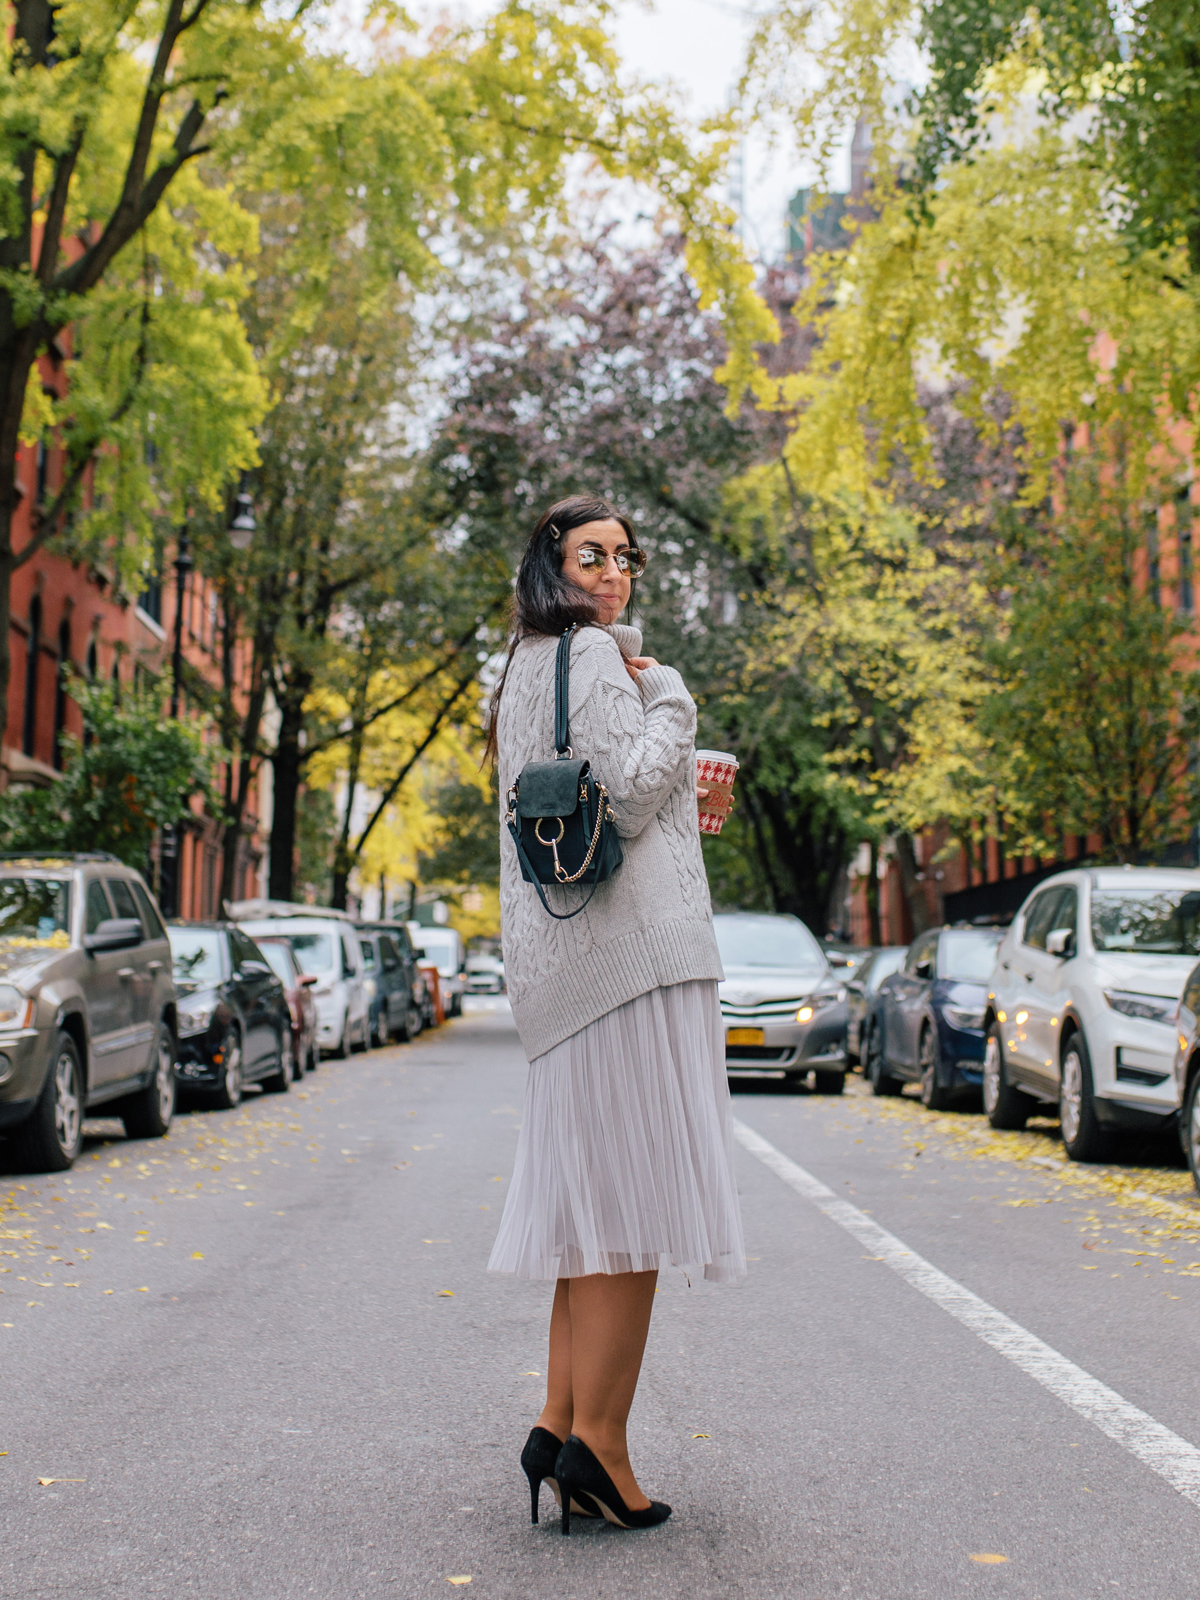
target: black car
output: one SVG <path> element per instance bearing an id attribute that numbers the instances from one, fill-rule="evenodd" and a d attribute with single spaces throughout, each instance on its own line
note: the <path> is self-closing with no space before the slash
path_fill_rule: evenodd
<path id="1" fill-rule="evenodd" d="M 961 1093 L 980 1089 L 985 1045 L 983 1024 L 995 952 L 1004 934 L 1000 929 L 944 928 L 919 935 L 909 948 L 901 969 L 883 980 L 877 995 L 877 1024 L 868 1043 L 867 1074 L 877 1095 L 898 1094 L 905 1081 L 920 1082 L 922 1102 L 932 1110 L 946 1109 Z"/>
<path id="2" fill-rule="evenodd" d="M 849 1062 L 864 1062 L 868 1052 L 868 1040 L 876 1022 L 879 988 L 884 979 L 900 969 L 908 947 L 903 945 L 873 949 L 863 952 L 863 958 L 852 975 L 845 978 L 847 1019 L 846 1052 Z"/>
<path id="3" fill-rule="evenodd" d="M 176 1077 L 180 1091 L 227 1109 L 239 1104 L 244 1084 L 260 1080 L 269 1091 L 288 1092 L 293 1074 L 292 1023 L 283 985 L 253 940 L 230 922 L 172 924 L 168 928 L 178 1000 L 178 1039 Z"/>
<path id="4" fill-rule="evenodd" d="M 373 987 L 368 1004 L 368 1026 L 371 1043 L 382 1047 L 391 1035 L 403 1042 L 414 1038 L 422 1031 L 423 1017 L 419 995 L 414 986 L 416 971 L 415 957 L 406 930 L 361 927 L 357 930 L 363 957 L 365 981 Z"/>

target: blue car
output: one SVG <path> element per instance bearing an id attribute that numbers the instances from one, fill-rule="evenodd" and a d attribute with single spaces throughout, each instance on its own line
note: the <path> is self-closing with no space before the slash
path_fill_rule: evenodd
<path id="1" fill-rule="evenodd" d="M 932 1110 L 944 1110 L 965 1093 L 980 1090 L 985 1046 L 984 1022 L 989 982 L 1002 929 L 959 928 L 936 929 L 919 935 L 910 946 L 901 969 L 885 978 L 878 991 L 878 1022 L 868 1043 L 867 1073 L 875 1095 L 897 1095 L 905 1082 L 919 1082 L 922 1103 Z"/>

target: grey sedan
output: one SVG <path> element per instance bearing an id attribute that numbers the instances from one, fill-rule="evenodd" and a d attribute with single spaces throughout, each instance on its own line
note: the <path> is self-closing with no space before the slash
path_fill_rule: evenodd
<path id="1" fill-rule="evenodd" d="M 731 1076 L 768 1074 L 798 1085 L 811 1071 L 817 1092 L 839 1094 L 844 1087 L 847 1064 L 845 1050 L 846 1012 L 844 987 L 832 973 L 823 950 L 805 925 L 794 916 L 751 913 L 717 914 L 714 924 L 725 973 L 719 992 L 725 1028 L 727 1069 Z"/>

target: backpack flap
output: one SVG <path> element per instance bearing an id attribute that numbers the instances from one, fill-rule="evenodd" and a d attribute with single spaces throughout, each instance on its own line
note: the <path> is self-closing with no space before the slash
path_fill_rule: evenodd
<path id="1" fill-rule="evenodd" d="M 565 759 L 529 763 L 521 770 L 516 787 L 516 815 L 523 819 L 558 817 L 564 819 L 573 815 L 579 807 L 581 789 L 591 768 L 587 760 Z"/>

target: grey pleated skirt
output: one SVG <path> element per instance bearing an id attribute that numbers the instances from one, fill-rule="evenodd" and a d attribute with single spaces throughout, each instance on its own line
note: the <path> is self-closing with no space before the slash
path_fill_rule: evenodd
<path id="1" fill-rule="evenodd" d="M 539 1280 L 656 1269 L 667 1264 L 697 1271 L 713 1282 L 735 1281 L 745 1275 L 744 1243 L 733 1169 L 731 1109 L 725 1063 L 724 1032 L 714 980 L 698 980 L 653 990 L 609 1012 L 531 1062 L 513 1178 L 488 1270 Z"/>

